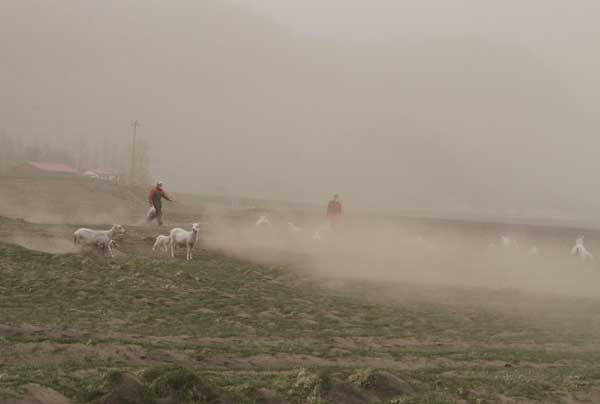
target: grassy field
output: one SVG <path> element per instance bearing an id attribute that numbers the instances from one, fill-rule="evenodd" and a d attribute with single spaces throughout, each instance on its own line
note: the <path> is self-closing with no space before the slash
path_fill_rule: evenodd
<path id="1" fill-rule="evenodd" d="M 224 227 L 234 239 L 238 230 L 252 227 L 258 212 L 268 208 L 270 218 L 284 226 L 288 219 L 307 227 L 316 213 L 295 207 L 263 205 L 260 201 L 245 201 L 258 209 L 228 209 L 225 199 L 179 195 L 178 204 L 166 205 L 169 227 L 203 221 L 202 245 L 192 262 L 168 259 L 150 250 L 158 229 L 143 225 L 145 191 L 88 182 L 0 178 L 9 198 L 0 205 L 0 404 L 180 404 L 203 403 L 321 404 L 412 403 L 600 403 L 600 300 L 524 293 L 498 285 L 491 289 L 413 284 L 392 277 L 351 278 L 345 266 L 356 257 L 362 272 L 373 262 L 384 266 L 386 276 L 406 269 L 407 261 L 382 259 L 373 248 L 386 239 L 380 237 L 343 260 L 319 260 L 320 266 L 343 266 L 331 272 L 347 276 L 329 278 L 311 266 L 311 258 L 290 256 L 290 251 L 268 251 L 273 245 L 247 244 L 241 254 L 214 245 Z M 421 235 L 443 246 L 457 239 L 484 244 L 506 231 L 522 240 L 539 243 L 542 251 L 568 251 L 578 229 L 507 227 L 502 225 L 404 220 L 401 224 L 407 235 Z M 72 244 L 71 233 L 81 223 L 102 228 L 117 220 L 128 227 L 115 259 L 83 254 Z M 597 266 L 564 268 L 559 260 L 550 268 L 540 264 L 535 275 L 551 279 L 570 270 L 590 272 L 580 278 L 592 291 Z M 587 231 L 586 243 L 595 251 L 600 249 L 600 237 Z M 416 246 L 393 241 L 392 248 L 401 256 Z M 441 264 L 428 272 L 444 271 L 449 262 L 441 252 Z M 453 259 L 454 266 L 470 264 Z"/>
<path id="2" fill-rule="evenodd" d="M 64 396 L 77 403 L 420 403 L 600 402 L 600 301 L 570 301 L 543 316 L 521 315 L 479 305 L 408 302 L 399 303 L 382 296 L 391 295 L 394 288 L 355 282 L 332 288 L 311 276 L 282 267 L 269 267 L 244 262 L 205 251 L 189 263 L 146 257 L 124 257 L 113 259 L 76 255 L 56 255 L 32 251 L 10 244 L 0 243 L 0 402 L 17 402 L 23 395 L 31 397 L 27 403 L 61 403 Z M 35 401 L 32 397 L 52 395 L 39 386 L 50 387 L 59 398 Z"/>

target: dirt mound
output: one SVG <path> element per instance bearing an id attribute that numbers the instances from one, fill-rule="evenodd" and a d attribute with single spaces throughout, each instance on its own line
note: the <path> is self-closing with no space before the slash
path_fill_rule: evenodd
<path id="1" fill-rule="evenodd" d="M 13 404 L 73 404 L 70 400 L 61 394 L 49 388 L 35 384 L 29 384 L 24 386 L 25 392 L 25 396 L 20 400 Z"/>
<path id="2" fill-rule="evenodd" d="M 300 402 L 313 403 L 334 403 L 357 404 L 367 404 L 375 402 L 379 402 L 413 394 L 414 390 L 406 383 L 389 373 L 382 371 L 362 371 L 355 374 L 346 379 L 340 375 L 325 371 L 315 372 L 303 369 L 297 375 L 295 385 L 295 396 Z"/>
<path id="3" fill-rule="evenodd" d="M 105 376 L 105 380 L 96 390 L 87 392 L 87 397 L 84 401 L 93 404 L 188 404 L 192 403 L 203 404 L 233 404 L 239 402 L 239 397 L 236 399 L 215 388 L 206 380 L 191 370 L 177 365 L 163 365 L 148 369 L 140 377 L 124 372 L 112 372 Z M 262 389 L 254 394 L 256 403 L 269 404 L 288 404 L 288 402 L 281 398 L 273 391 Z"/>
<path id="4" fill-rule="evenodd" d="M 350 376 L 349 381 L 354 385 L 370 392 L 381 398 L 386 398 L 384 399 L 413 394 L 415 391 L 408 383 L 400 379 L 394 375 L 388 372 L 367 369 L 356 373 Z"/>
<path id="5" fill-rule="evenodd" d="M 190 370 L 180 367 L 160 367 L 147 371 L 144 375 L 144 379 L 151 384 L 151 389 L 155 396 L 160 398 L 160 404 L 173 404 L 196 403 L 217 404 L 222 402 L 215 391 L 202 379 Z"/>

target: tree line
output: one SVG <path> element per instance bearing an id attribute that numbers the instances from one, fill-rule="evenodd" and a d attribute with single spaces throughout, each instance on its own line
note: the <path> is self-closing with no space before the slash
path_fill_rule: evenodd
<path id="1" fill-rule="evenodd" d="M 68 164 L 81 172 L 92 169 L 99 169 L 112 172 L 124 180 L 131 182 L 131 175 L 132 147 L 131 143 L 118 142 L 108 137 L 98 137 L 90 138 L 82 136 L 72 136 L 58 141 L 52 136 L 10 132 L 4 129 L 0 129 L 0 175 L 10 175 L 20 165 L 30 161 L 41 161 Z M 150 160 L 151 148 L 147 141 L 137 141 L 136 147 L 134 183 L 147 183 L 150 177 Z"/>

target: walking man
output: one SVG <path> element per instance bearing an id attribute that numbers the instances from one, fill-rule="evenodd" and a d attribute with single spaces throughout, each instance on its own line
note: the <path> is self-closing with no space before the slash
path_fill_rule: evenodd
<path id="1" fill-rule="evenodd" d="M 329 203 L 327 209 L 327 218 L 330 225 L 332 229 L 335 229 L 341 220 L 342 206 L 341 202 L 339 200 L 339 196 L 337 193 Z"/>
<path id="2" fill-rule="evenodd" d="M 156 185 L 150 192 L 148 198 L 149 205 L 154 209 L 153 215 L 149 214 L 147 218 L 149 222 L 156 218 L 159 226 L 163 226 L 162 215 L 162 198 L 163 198 L 169 201 L 173 200 L 167 195 L 163 189 L 163 183 L 159 180 Z"/>

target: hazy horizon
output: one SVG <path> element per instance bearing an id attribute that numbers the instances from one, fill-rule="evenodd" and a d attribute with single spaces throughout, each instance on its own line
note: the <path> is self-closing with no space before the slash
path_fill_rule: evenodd
<path id="1" fill-rule="evenodd" d="M 72 138 L 107 139 L 126 148 L 131 136 L 130 122 L 137 119 L 142 123 L 138 135 L 152 146 L 152 177 L 165 181 L 170 190 L 194 193 L 219 193 L 317 203 L 324 202 L 337 191 L 348 207 L 501 217 L 542 217 L 594 222 L 600 191 L 591 177 L 599 165 L 596 153 L 600 120 L 595 109 L 600 101 L 600 57 L 593 49 L 600 34 L 600 4 L 585 0 L 572 7 L 558 1 L 493 2 L 389 1 L 323 1 L 223 0 L 158 2 L 109 0 L 98 4 L 74 1 L 9 0 L 0 4 L 0 46 L 5 62 L 0 67 L 2 121 L 0 127 L 12 133 L 32 133 L 75 148 Z"/>

